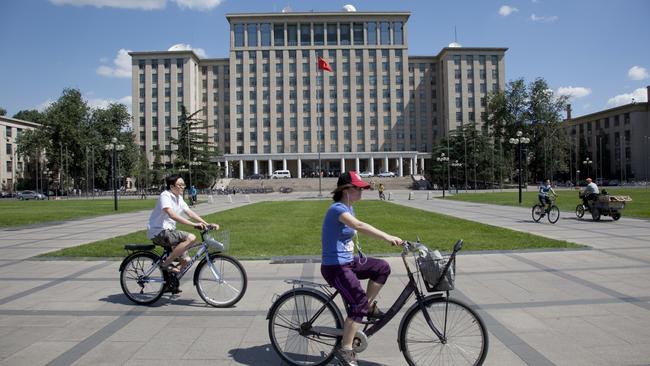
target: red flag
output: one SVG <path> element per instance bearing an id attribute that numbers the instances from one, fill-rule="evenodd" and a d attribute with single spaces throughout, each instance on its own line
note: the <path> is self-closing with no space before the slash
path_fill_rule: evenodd
<path id="1" fill-rule="evenodd" d="M 333 71 L 327 61 L 323 59 L 323 58 L 319 56 L 318 59 L 318 68 L 321 70 L 332 72 L 334 72 Z"/>

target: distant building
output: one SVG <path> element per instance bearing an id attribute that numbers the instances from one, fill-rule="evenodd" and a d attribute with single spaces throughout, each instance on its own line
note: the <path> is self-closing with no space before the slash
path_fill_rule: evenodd
<path id="1" fill-rule="evenodd" d="M 2 138 L 0 142 L 0 178 L 1 190 L 9 192 L 13 192 L 19 179 L 24 176 L 24 161 L 17 153 L 17 146 L 16 139 L 25 130 L 40 128 L 40 124 L 4 116 L 0 116 L 0 130 L 2 134 Z"/>
<path id="2" fill-rule="evenodd" d="M 648 102 L 636 102 L 629 104 L 597 112 L 572 119 L 570 104 L 567 109 L 566 127 L 572 148 L 571 155 L 571 167 L 573 175 L 577 170 L 581 171 L 578 177 L 582 180 L 589 175 L 593 178 L 601 178 L 611 180 L 629 181 L 650 180 L 650 107 Z M 650 85 L 647 90 L 650 101 Z"/>
<path id="3" fill-rule="evenodd" d="M 471 48 L 452 43 L 435 56 L 409 56 L 408 51 L 408 12 L 345 12 L 269 13 L 227 14 L 230 30 L 229 58 L 223 59 L 201 59 L 194 52 L 171 49 L 164 52 L 131 52 L 133 76 L 132 84 L 134 128 L 137 142 L 152 162 L 154 149 L 174 152 L 170 138 L 176 137 L 181 105 L 185 106 L 190 113 L 202 110 L 197 116 L 208 121 L 207 134 L 223 154 L 218 160 L 229 176 L 241 178 L 252 173 L 271 174 L 274 170 L 287 169 L 295 177 L 316 175 L 320 148 L 323 171 L 335 174 L 347 170 L 396 172 L 399 176 L 418 173 L 431 164 L 432 145 L 464 123 L 476 123 L 479 127 L 486 118 L 486 97 L 488 92 L 505 87 L 505 48 Z M 334 72 L 319 71 L 316 59 L 320 56 L 328 62 Z M 172 162 L 170 153 L 163 162 Z"/>

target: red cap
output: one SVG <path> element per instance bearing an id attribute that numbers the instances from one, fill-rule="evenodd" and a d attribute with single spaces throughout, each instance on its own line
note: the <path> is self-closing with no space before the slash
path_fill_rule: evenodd
<path id="1" fill-rule="evenodd" d="M 358 187 L 364 189 L 368 189 L 370 186 L 370 184 L 362 180 L 356 171 L 350 171 L 340 175 L 337 182 L 337 191 L 344 189 L 350 186 Z"/>

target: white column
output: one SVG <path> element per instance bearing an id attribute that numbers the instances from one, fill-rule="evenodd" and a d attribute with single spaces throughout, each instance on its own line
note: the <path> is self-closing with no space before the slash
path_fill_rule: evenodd
<path id="1" fill-rule="evenodd" d="M 411 160 L 411 166 L 410 171 L 411 169 L 411 174 L 418 174 L 418 167 L 417 160 L 417 156 L 415 156 L 409 160 Z"/>
<path id="2" fill-rule="evenodd" d="M 259 171 L 258 166 L 258 160 L 256 159 L 254 159 L 254 174 L 258 174 Z"/>
<path id="3" fill-rule="evenodd" d="M 346 170 L 345 163 L 345 159 L 343 156 L 340 160 L 341 169 L 341 173 L 345 172 Z"/>
<path id="4" fill-rule="evenodd" d="M 287 162 L 286 158 L 284 159 L 283 160 L 283 170 L 287 170 Z"/>
<path id="5" fill-rule="evenodd" d="M 297 178 L 302 178 L 301 160 L 301 158 L 298 158 L 297 163 Z"/>
<path id="6" fill-rule="evenodd" d="M 420 169 L 422 170 L 422 173 L 424 173 L 425 161 L 424 157 L 421 157 Z"/>
<path id="7" fill-rule="evenodd" d="M 358 156 L 355 160 L 355 167 L 357 172 L 361 171 L 360 170 L 360 162 Z"/>
<path id="8" fill-rule="evenodd" d="M 225 176 L 229 178 L 230 177 L 229 162 L 228 160 L 225 160 Z"/>
<path id="9" fill-rule="evenodd" d="M 239 160 L 239 179 L 244 179 L 244 162 L 243 160 Z"/>
<path id="10" fill-rule="evenodd" d="M 383 167 L 384 171 L 388 172 L 389 170 L 389 160 L 387 156 L 384 159 L 384 165 Z"/>
<path id="11" fill-rule="evenodd" d="M 273 173 L 273 164 L 271 159 L 268 159 L 268 177 L 270 178 Z"/>
<path id="12" fill-rule="evenodd" d="M 371 157 L 369 160 L 369 166 L 370 172 L 374 174 L 375 173 L 374 166 L 374 158 Z"/>
<path id="13" fill-rule="evenodd" d="M 404 160 L 400 155 L 399 160 L 399 170 L 398 175 L 401 177 L 405 176 L 404 175 Z"/>

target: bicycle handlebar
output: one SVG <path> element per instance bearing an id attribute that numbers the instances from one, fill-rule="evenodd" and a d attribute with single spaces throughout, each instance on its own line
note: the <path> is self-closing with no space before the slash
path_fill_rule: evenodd
<path id="1" fill-rule="evenodd" d="M 410 252 L 417 252 L 422 250 L 426 251 L 429 249 L 425 245 L 419 242 L 412 243 L 406 240 L 401 243 L 404 248 L 403 255 Z M 463 244 L 463 240 L 459 239 L 455 244 L 452 252 L 452 256 L 462 249 Z"/>

